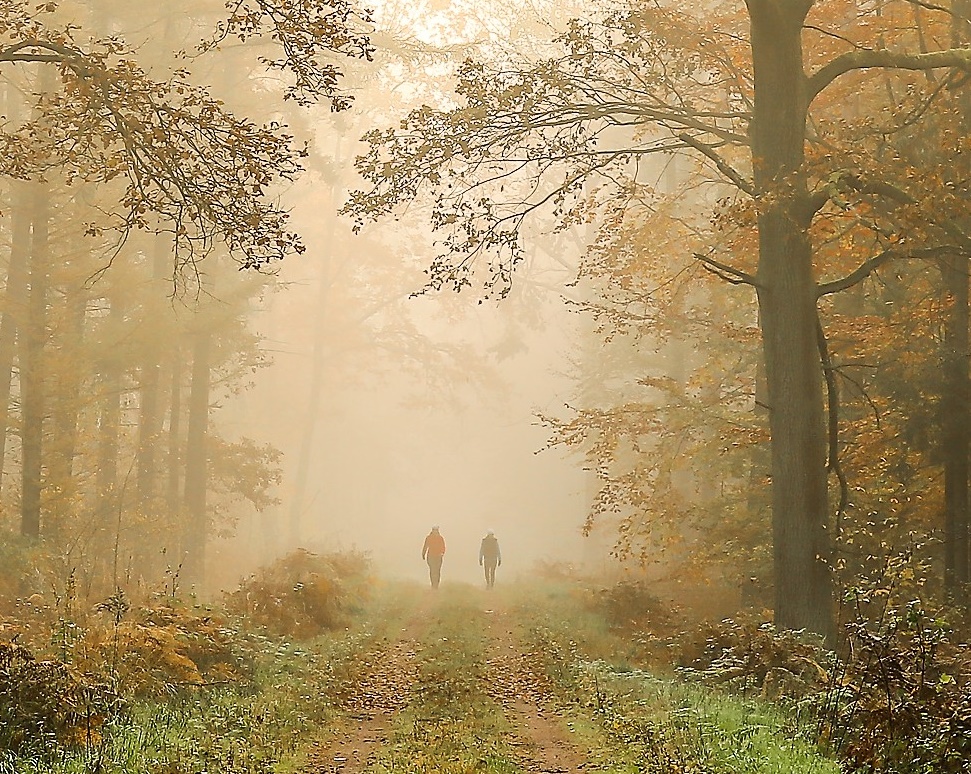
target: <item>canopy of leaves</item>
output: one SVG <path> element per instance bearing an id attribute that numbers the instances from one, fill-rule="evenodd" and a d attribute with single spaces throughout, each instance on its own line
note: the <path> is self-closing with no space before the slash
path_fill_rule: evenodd
<path id="1" fill-rule="evenodd" d="M 0 5 L 0 64 L 35 63 L 56 68 L 60 83 L 45 89 L 31 120 L 18 124 L 8 119 L 0 129 L 0 175 L 35 180 L 60 169 L 70 183 L 79 180 L 119 185 L 119 206 L 109 210 L 111 224 L 124 238 L 133 228 L 173 233 L 178 264 L 192 262 L 209 252 L 217 241 L 225 244 L 244 268 L 257 267 L 304 249 L 299 237 L 287 228 L 288 214 L 272 199 L 274 187 L 293 180 L 306 153 L 278 123 L 261 126 L 230 113 L 204 89 L 190 84 L 186 70 L 177 70 L 164 80 L 152 79 L 138 63 L 136 53 L 116 36 L 83 40 L 79 27 L 55 24 L 56 3 L 34 6 L 23 0 L 1 0 Z M 206 51 L 231 34 L 244 39 L 264 35 L 283 48 L 283 57 L 263 61 L 271 67 L 292 70 L 296 79 L 285 95 L 305 104 L 324 98 L 336 111 L 348 107 L 351 99 L 337 90 L 340 72 L 334 64 L 321 62 L 323 55 L 371 56 L 366 37 L 352 29 L 360 20 L 348 3 L 326 4 L 310 0 L 300 3 L 248 2 L 228 3 L 230 14 L 213 40 L 201 45 Z"/>

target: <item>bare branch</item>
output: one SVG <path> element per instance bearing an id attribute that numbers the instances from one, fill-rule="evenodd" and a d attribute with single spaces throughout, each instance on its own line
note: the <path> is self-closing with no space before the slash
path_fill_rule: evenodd
<path id="1" fill-rule="evenodd" d="M 971 49 L 960 48 L 936 51 L 927 53 L 911 54 L 883 49 L 877 50 L 871 49 L 857 50 L 838 56 L 807 79 L 807 96 L 809 104 L 822 91 L 839 77 L 852 71 L 876 68 L 918 71 L 945 68 L 955 68 L 967 71 L 971 70 Z"/>
<path id="2" fill-rule="evenodd" d="M 760 285 L 755 277 L 744 272 L 717 261 L 711 258 L 695 252 L 694 257 L 702 263 L 705 269 L 731 284 L 746 284 L 755 287 L 759 287 Z"/>
<path id="3" fill-rule="evenodd" d="M 900 256 L 900 254 L 892 249 L 889 249 L 867 260 L 852 272 L 841 279 L 817 285 L 817 298 L 830 294 L 840 292 L 854 286 L 868 277 L 881 266 Z"/>
<path id="4" fill-rule="evenodd" d="M 743 178 L 741 174 L 727 163 L 711 146 L 703 143 L 686 133 L 680 133 L 678 139 L 698 151 L 714 163 L 720 172 L 741 190 L 754 198 L 756 194 L 754 185 Z"/>

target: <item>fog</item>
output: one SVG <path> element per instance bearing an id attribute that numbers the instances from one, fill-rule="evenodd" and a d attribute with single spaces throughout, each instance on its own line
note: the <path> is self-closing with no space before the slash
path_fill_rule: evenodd
<path id="1" fill-rule="evenodd" d="M 318 416 L 307 493 L 299 517 L 299 545 L 315 551 L 354 549 L 368 553 L 381 575 L 418 579 L 428 576 L 420 555 L 423 538 L 433 524 L 439 526 L 448 546 L 444 575 L 446 580 L 479 581 L 478 542 L 489 528 L 496 532 L 503 550 L 503 575 L 529 573 L 536 562 L 575 563 L 584 556 L 581 528 L 588 506 L 588 480 L 576 457 L 543 448 L 550 434 L 536 416 L 562 410 L 571 392 L 568 349 L 578 321 L 553 292 L 480 305 L 472 293 L 461 299 L 448 299 L 456 316 L 447 326 L 435 317 L 436 295 L 402 300 L 402 306 L 425 308 L 424 325 L 416 330 L 430 349 L 445 345 L 475 368 L 465 375 L 461 365 L 444 364 L 450 379 L 429 379 L 421 364 L 398 374 L 380 340 L 360 342 L 353 358 L 375 368 L 349 377 L 350 386 L 343 384 L 340 370 L 327 380 Z M 239 434 L 266 439 L 284 452 L 284 478 L 278 507 L 241 527 L 239 539 L 221 548 L 231 555 L 241 548 L 260 559 L 295 546 L 288 515 L 308 394 L 313 331 L 289 325 L 295 308 L 312 307 L 315 292 L 302 267 L 291 264 L 280 270 L 288 289 L 274 296 L 259 318 L 262 329 L 272 332 L 273 365 L 260 373 L 239 406 L 229 403 L 225 408 Z M 530 304 L 530 324 L 515 321 L 517 306 Z"/>
<path id="2" fill-rule="evenodd" d="M 421 542 L 434 524 L 447 539 L 446 581 L 479 582 L 478 543 L 488 529 L 497 532 L 508 578 L 534 573 L 538 563 L 567 564 L 604 560 L 609 542 L 590 543 L 581 533 L 594 486 L 580 454 L 546 446 L 552 433 L 542 418 L 568 415 L 583 365 L 577 345 L 589 327 L 575 309 L 577 272 L 591 229 L 580 222 L 561 228 L 549 216 L 523 224 L 523 254 L 510 285 L 488 285 L 489 259 L 478 261 L 461 293 L 436 285 L 429 269 L 443 253 L 442 236 L 431 227 L 428 195 L 368 224 L 339 210 L 368 183 L 354 167 L 366 150 L 365 132 L 393 125 L 418 106 L 452 107 L 456 74 L 466 55 L 513 60 L 539 54 L 571 15 L 565 4 L 500 3 L 488 8 L 447 3 L 378 3 L 370 20 L 349 12 L 349 38 L 320 54 L 297 35 L 274 67 L 275 41 L 295 30 L 246 32 L 243 16 L 222 17 L 222 4 L 137 11 L 107 1 L 93 4 L 65 3 L 38 10 L 35 45 L 3 71 L 4 128 L 23 150 L 12 173 L 35 182 L 9 182 L 3 194 L 13 216 L 2 224 L 9 259 L 0 354 L 9 369 L 10 421 L 24 423 L 24 436 L 3 430 L 5 520 L 10 530 L 46 539 L 66 574 L 81 572 L 92 590 L 109 580 L 150 587 L 175 576 L 199 594 L 213 594 L 295 550 L 363 552 L 386 578 L 425 579 Z M 60 159 L 65 174 L 40 183 L 59 132 L 82 132 L 50 95 L 75 84 L 48 66 L 47 29 L 102 50 L 108 63 L 129 62 L 109 109 L 101 115 L 104 152 Z M 198 165 L 185 177 L 169 179 L 171 161 L 133 171 L 127 200 L 112 168 L 178 145 L 181 160 Z M 232 111 L 269 133 L 221 158 L 220 110 Z M 217 100 L 209 113 L 189 105 L 180 126 L 145 108 L 153 98 L 181 105 L 185 96 Z M 49 286 L 20 279 L 30 272 L 47 272 Z M 236 178 L 260 195 L 219 186 Z M 18 304 L 29 297 L 32 318 L 19 320 Z M 207 179 L 210 189 L 171 196 Z M 8 330 L 23 324 L 16 347 Z"/>

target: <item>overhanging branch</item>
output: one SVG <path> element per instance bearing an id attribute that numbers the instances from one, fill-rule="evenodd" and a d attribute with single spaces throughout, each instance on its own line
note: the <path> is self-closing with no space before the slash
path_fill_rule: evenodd
<path id="1" fill-rule="evenodd" d="M 759 283 L 755 277 L 747 273 L 717 261 L 711 258 L 698 253 L 694 253 L 694 257 L 702 263 L 705 269 L 731 284 L 746 284 L 755 287 L 759 287 Z"/>
<path id="2" fill-rule="evenodd" d="M 817 285 L 817 298 L 830 294 L 843 291 L 857 284 L 867 278 L 879 267 L 898 257 L 899 253 L 890 248 L 864 262 L 855 270 L 841 279 Z"/>
<path id="3" fill-rule="evenodd" d="M 864 262 L 855 270 L 841 279 L 817 285 L 817 298 L 845 290 L 864 280 L 881 266 L 893 260 L 902 259 L 932 259 L 947 256 L 962 256 L 967 258 L 968 253 L 967 249 L 954 245 L 942 245 L 932 248 L 913 249 L 905 251 L 894 249 L 888 249 Z"/>
<path id="4" fill-rule="evenodd" d="M 944 68 L 955 68 L 971 72 L 971 49 L 960 48 L 915 54 L 910 54 L 882 49 L 878 50 L 871 49 L 855 50 L 838 56 L 807 79 L 808 100 L 810 104 L 816 96 L 839 77 L 852 71 L 877 68 L 904 70 L 930 70 Z"/>
<path id="5" fill-rule="evenodd" d="M 743 178 L 741 174 L 727 163 L 711 146 L 703 143 L 686 133 L 682 133 L 677 136 L 682 142 L 699 152 L 713 162 L 722 174 L 741 190 L 754 198 L 756 194 L 754 185 Z"/>

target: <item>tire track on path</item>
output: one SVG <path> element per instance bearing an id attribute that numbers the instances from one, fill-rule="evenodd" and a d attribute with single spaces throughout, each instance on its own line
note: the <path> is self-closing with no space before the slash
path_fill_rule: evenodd
<path id="1" fill-rule="evenodd" d="M 517 765 L 530 774 L 565 774 L 598 770 L 588 764 L 589 755 L 579 749 L 564 726 L 552 683 L 541 666 L 539 655 L 525 649 L 522 642 L 516 635 L 511 617 L 508 612 L 498 609 L 491 612 L 487 631 L 492 639 L 487 656 L 486 669 L 489 695 L 502 706 L 512 732 L 508 744 L 514 751 Z"/>
<path id="2" fill-rule="evenodd" d="M 313 743 L 306 762 L 300 774 L 360 774 L 366 771 L 382 746 L 388 741 L 394 716 L 410 703 L 413 689 L 419 674 L 419 641 L 427 622 L 428 612 L 434 603 L 433 598 L 426 596 L 410 617 L 398 636 L 383 647 L 360 655 L 368 663 L 362 677 L 350 685 L 338 704 L 348 721 L 337 728 L 332 739 L 324 743 Z"/>

